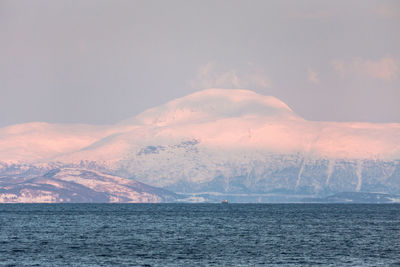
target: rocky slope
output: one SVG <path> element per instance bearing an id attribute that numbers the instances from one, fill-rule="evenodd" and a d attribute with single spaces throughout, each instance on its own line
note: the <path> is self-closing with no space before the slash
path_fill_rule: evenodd
<path id="1" fill-rule="evenodd" d="M 176 195 L 169 191 L 153 187 L 131 180 L 86 169 L 72 168 L 63 168 L 61 169 L 54 169 L 46 174 L 37 176 L 33 174 L 29 175 L 9 175 L 0 177 L 0 203 L 77 203 L 81 202 L 88 203 L 98 202 L 99 203 L 148 203 L 171 202 L 176 200 Z"/>

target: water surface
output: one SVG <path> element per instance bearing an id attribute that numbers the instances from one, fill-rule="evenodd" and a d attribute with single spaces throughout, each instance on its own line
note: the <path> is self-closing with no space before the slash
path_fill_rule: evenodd
<path id="1" fill-rule="evenodd" d="M 400 265 L 400 205 L 291 204 L 90 204 L 0 204 L 0 264 L 6 265 L 67 266 L 194 266 L 242 266 L 283 265 L 287 266 L 306 265 L 357 266 Z"/>

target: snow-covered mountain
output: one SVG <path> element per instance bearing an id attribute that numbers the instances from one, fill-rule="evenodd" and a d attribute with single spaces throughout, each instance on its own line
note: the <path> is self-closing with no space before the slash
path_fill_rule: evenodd
<path id="1" fill-rule="evenodd" d="M 106 203 L 147 203 L 168 202 L 175 201 L 177 197 L 174 193 L 161 189 L 153 187 L 131 180 L 111 175 L 104 174 L 97 171 L 77 168 L 64 168 L 60 169 L 54 169 L 43 175 L 28 177 L 30 176 L 11 175 L 0 178 L 0 203 L 17 203 L 21 202 L 26 203 L 75 203 L 80 202 L 91 203 L 95 202 Z"/>
<path id="2" fill-rule="evenodd" d="M 260 95 L 247 90 L 208 89 L 172 101 L 164 105 L 147 110 L 140 114 L 115 125 L 103 126 L 75 125 L 57 125 L 34 123 L 10 126 L 0 130 L 0 170 L 20 166 L 50 169 L 52 165 L 92 168 L 128 178 L 132 177 L 147 184 L 187 193 L 214 192 L 220 194 L 295 194 L 324 195 L 345 191 L 400 193 L 400 124 L 391 123 L 381 124 L 351 122 L 318 122 L 305 120 L 293 112 L 285 103 L 274 97 Z"/>

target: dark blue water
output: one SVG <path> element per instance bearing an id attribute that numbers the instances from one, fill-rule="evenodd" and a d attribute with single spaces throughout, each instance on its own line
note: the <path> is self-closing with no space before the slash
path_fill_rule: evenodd
<path id="1" fill-rule="evenodd" d="M 1 204 L 0 209 L 0 264 L 6 265 L 69 266 L 195 266 L 209 266 L 306 265 L 357 266 L 400 265 L 400 205 L 344 205 L 298 204 L 164 204 Z"/>

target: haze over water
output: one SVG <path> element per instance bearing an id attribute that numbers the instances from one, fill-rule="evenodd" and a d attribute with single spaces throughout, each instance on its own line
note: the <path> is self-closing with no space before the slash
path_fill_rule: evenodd
<path id="1" fill-rule="evenodd" d="M 111 266 L 246 266 L 279 265 L 370 266 L 400 264 L 400 205 L 293 204 L 93 204 L 1 204 L 0 209 L 0 262 L 5 265 L 30 266 Z"/>

